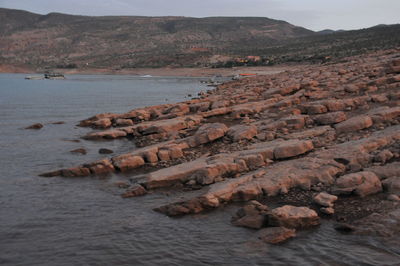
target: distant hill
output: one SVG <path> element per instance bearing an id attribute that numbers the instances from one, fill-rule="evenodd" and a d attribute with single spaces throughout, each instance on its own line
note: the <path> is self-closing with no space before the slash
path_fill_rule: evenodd
<path id="1" fill-rule="evenodd" d="M 275 45 L 270 45 L 260 48 L 247 50 L 247 49 L 232 51 L 234 53 L 241 54 L 245 54 L 249 53 L 261 55 L 267 57 L 270 64 L 276 64 L 292 62 L 308 62 L 315 63 L 335 60 L 339 60 L 344 57 L 363 54 L 369 52 L 396 48 L 400 49 L 400 24 L 381 26 L 358 30 L 344 31 L 338 31 L 327 34 L 316 34 L 282 41 Z"/>
<path id="2" fill-rule="evenodd" d="M 77 16 L 54 13 L 39 15 L 24 11 L 7 9 L 2 8 L 0 12 L 0 64 L 30 65 L 35 68 L 46 67 L 91 67 L 124 68 L 144 66 L 154 67 L 170 65 L 179 66 L 189 66 L 206 63 L 209 58 L 216 54 L 223 54 L 235 47 L 258 47 L 297 37 L 313 35 L 315 32 L 282 21 L 257 17 L 215 17 L 201 18 L 179 17 L 138 17 L 118 16 L 99 17 Z"/>
<path id="3" fill-rule="evenodd" d="M 210 17 L 206 18 L 172 17 L 108 16 L 95 17 L 70 15 L 55 13 L 40 15 L 24 11 L 0 8 L 0 71 L 4 69 L 27 68 L 38 71 L 56 68 L 83 70 L 97 69 L 116 70 L 143 67 L 193 67 L 198 66 L 227 67 L 245 65 L 269 65 L 290 62 L 323 62 L 327 59 L 337 58 L 370 51 L 398 47 L 400 43 L 400 25 L 381 25 L 367 29 L 351 31 L 340 31 L 327 30 L 316 32 L 292 25 L 284 21 L 258 17 Z"/>

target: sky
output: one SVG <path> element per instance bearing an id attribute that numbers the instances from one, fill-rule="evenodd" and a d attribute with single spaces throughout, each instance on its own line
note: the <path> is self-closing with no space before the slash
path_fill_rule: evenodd
<path id="1" fill-rule="evenodd" d="M 332 29 L 336 30 L 341 29 L 348 30 L 365 28 L 381 24 L 395 24 L 400 23 L 400 0 L 0 0 L 0 7 L 27 10 L 35 13 L 44 14 L 52 12 L 58 12 L 70 14 L 99 16 L 106 15 L 174 16 L 202 17 L 215 16 L 248 16 L 267 17 L 287 21 L 292 24 L 314 30 Z"/>

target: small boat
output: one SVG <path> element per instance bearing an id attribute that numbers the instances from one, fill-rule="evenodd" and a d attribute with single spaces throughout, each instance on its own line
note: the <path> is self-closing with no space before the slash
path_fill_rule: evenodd
<path id="1" fill-rule="evenodd" d="M 26 76 L 25 79 L 30 80 L 41 80 L 45 78 L 42 76 Z"/>
<path id="2" fill-rule="evenodd" d="M 144 78 L 151 78 L 153 76 L 151 75 L 144 75 L 140 77 Z"/>
<path id="3" fill-rule="evenodd" d="M 45 79 L 49 79 L 53 80 L 58 79 L 65 79 L 64 75 L 59 73 L 45 73 L 44 76 Z"/>

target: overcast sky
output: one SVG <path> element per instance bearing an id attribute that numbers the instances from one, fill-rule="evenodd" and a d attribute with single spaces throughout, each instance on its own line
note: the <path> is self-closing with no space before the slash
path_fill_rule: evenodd
<path id="1" fill-rule="evenodd" d="M 393 24 L 400 23 L 400 0 L 0 0 L 0 7 L 20 9 L 42 14 L 53 12 L 84 15 L 132 15 L 155 16 L 164 16 L 168 15 L 201 17 L 212 16 L 258 16 L 284 20 L 296 25 L 302 26 L 313 30 L 332 29 L 359 29 L 381 24 Z"/>

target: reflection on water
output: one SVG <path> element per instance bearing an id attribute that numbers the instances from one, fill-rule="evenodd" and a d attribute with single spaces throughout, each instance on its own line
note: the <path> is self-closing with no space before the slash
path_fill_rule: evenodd
<path id="1" fill-rule="evenodd" d="M 203 88 L 198 79 L 188 78 L 141 78 L 129 76 L 67 76 L 67 80 L 59 81 L 42 80 L 28 81 L 23 79 L 25 75 L 0 75 L 0 171 L 0 264 L 9 265 L 206 265 L 214 264 L 233 265 L 399 265 L 400 244 L 395 240 L 343 235 L 336 233 L 329 222 L 314 230 L 303 232 L 294 240 L 279 246 L 268 246 L 257 241 L 254 231 L 229 225 L 230 216 L 238 207 L 232 206 L 206 214 L 173 219 L 152 211 L 156 207 L 176 199 L 174 195 L 167 196 L 160 192 L 133 199 L 123 199 L 118 195 L 122 192 L 113 186 L 113 182 L 123 177 L 70 179 L 60 178 L 39 178 L 36 174 L 53 169 L 70 166 L 104 157 L 98 154 L 98 148 L 109 148 L 119 153 L 134 149 L 133 143 L 127 139 L 107 142 L 93 142 L 87 141 L 73 142 L 65 140 L 78 139 L 89 130 L 75 127 L 77 121 L 101 112 L 124 112 L 136 107 L 184 100 L 188 94 L 194 95 Z M 35 122 L 45 123 L 45 127 L 38 131 L 20 129 Z M 88 149 L 88 154 L 84 156 L 69 153 L 69 151 L 81 147 Z M 56 121 L 66 121 L 61 125 L 47 124 Z"/>

